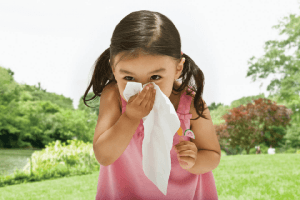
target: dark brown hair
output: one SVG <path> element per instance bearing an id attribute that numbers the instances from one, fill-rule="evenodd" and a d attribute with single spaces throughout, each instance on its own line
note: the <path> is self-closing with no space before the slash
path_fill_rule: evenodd
<path id="1" fill-rule="evenodd" d="M 95 62 L 95 67 L 91 81 L 83 97 L 84 104 L 89 107 L 85 102 L 91 100 L 98 96 L 100 97 L 103 90 L 106 85 L 112 82 L 116 82 L 112 71 L 110 65 L 115 66 L 114 61 L 115 56 L 122 52 L 123 54 L 120 60 L 125 57 L 135 57 L 140 53 L 152 55 L 159 55 L 168 56 L 178 62 L 185 56 L 185 61 L 182 73 L 179 78 L 182 78 L 182 83 L 178 89 L 173 88 L 173 91 L 180 92 L 188 86 L 195 92 L 194 101 L 194 106 L 199 117 L 191 120 L 195 120 L 201 117 L 208 119 L 203 115 L 204 107 L 204 102 L 201 96 L 202 96 L 204 83 L 204 74 L 190 57 L 186 54 L 181 55 L 181 41 L 179 33 L 174 24 L 164 15 L 158 12 L 154 12 L 146 10 L 139 10 L 131 13 L 124 17 L 116 26 L 111 39 L 110 47 L 105 50 Z M 93 91 L 95 95 L 90 99 L 86 101 L 86 97 L 92 85 L 93 87 Z M 193 76 L 196 85 L 189 85 L 189 84 Z M 191 92 L 187 91 L 187 95 L 191 95 Z"/>

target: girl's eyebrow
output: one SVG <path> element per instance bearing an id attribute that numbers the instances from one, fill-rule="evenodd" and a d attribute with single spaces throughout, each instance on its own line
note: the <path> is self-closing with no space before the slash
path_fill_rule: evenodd
<path id="1" fill-rule="evenodd" d="M 159 69 L 158 69 L 148 73 L 149 74 L 155 73 L 167 71 L 166 70 L 165 68 L 161 68 Z M 128 74 L 135 75 L 134 73 L 121 69 L 120 68 L 119 72 Z"/>

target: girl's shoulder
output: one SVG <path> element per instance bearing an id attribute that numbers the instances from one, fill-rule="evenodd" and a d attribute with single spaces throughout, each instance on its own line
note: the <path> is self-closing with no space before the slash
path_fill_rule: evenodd
<path id="1" fill-rule="evenodd" d="M 117 82 L 115 81 L 113 81 L 111 82 L 105 86 L 105 89 L 104 88 L 103 91 L 104 93 L 104 90 L 111 90 L 114 92 L 118 99 L 120 107 L 120 111 L 122 114 L 122 102 L 120 96 L 119 90 L 117 84 Z"/>
<path id="2" fill-rule="evenodd" d="M 113 85 L 115 90 L 117 94 L 120 107 L 120 111 L 122 114 L 122 101 L 120 95 L 121 97 L 117 84 L 117 82 L 113 82 Z"/>

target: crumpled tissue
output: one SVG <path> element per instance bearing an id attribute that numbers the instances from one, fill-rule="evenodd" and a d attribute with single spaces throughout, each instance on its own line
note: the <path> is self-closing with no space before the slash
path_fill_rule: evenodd
<path id="1" fill-rule="evenodd" d="M 150 82 L 143 85 L 143 87 L 141 83 L 133 82 L 127 82 L 123 95 L 127 101 L 133 96 L 143 90 L 146 85 L 152 83 L 156 90 L 156 94 L 154 103 L 153 108 L 148 115 L 143 118 L 144 132 L 144 137 L 142 145 L 142 155 L 143 157 L 142 162 L 144 174 L 153 182 L 164 195 L 166 195 L 167 191 L 168 182 L 170 174 L 171 168 L 171 161 L 170 152 L 172 148 L 173 144 L 173 138 L 177 131 L 180 127 L 180 121 L 173 105 L 168 98 L 160 89 L 154 82 Z"/>

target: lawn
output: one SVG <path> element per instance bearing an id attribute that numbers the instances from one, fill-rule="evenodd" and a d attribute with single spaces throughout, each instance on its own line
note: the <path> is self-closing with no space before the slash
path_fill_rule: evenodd
<path id="1" fill-rule="evenodd" d="M 251 200 L 258 199 L 269 200 L 300 199 L 300 154 L 277 154 L 273 155 L 263 154 L 261 155 L 248 155 L 222 156 L 220 164 L 213 172 L 215 178 L 218 195 L 220 200 Z M 77 200 L 95 199 L 97 187 L 98 172 L 88 175 L 76 176 L 30 183 L 8 186 L 0 188 L 0 200 L 23 200 L 48 199 L 63 200 L 68 199 Z"/>

